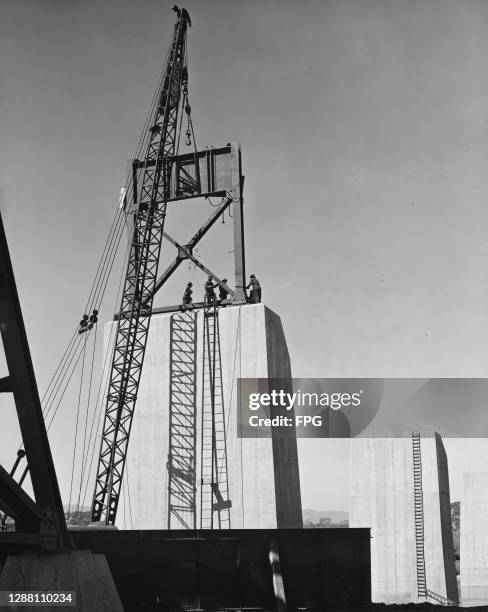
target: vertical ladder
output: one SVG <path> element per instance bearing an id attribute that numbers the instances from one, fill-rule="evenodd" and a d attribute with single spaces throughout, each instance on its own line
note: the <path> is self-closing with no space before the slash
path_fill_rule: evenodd
<path id="1" fill-rule="evenodd" d="M 196 376 L 197 314 L 191 311 L 176 312 L 171 318 L 170 327 L 170 378 L 169 401 L 169 446 L 167 467 L 168 471 L 168 508 L 167 521 L 168 529 L 175 528 L 196 529 Z"/>
<path id="2" fill-rule="evenodd" d="M 421 437 L 420 432 L 412 432 L 413 473 L 414 475 L 414 502 L 415 524 L 416 550 L 417 576 L 417 592 L 419 598 L 431 599 L 445 606 L 455 606 L 456 602 L 427 588 L 426 577 L 424 542 L 424 514 L 423 495 L 422 472 Z"/>
<path id="3" fill-rule="evenodd" d="M 413 473 L 414 479 L 414 507 L 415 529 L 416 554 L 417 588 L 418 598 L 424 598 L 427 596 L 426 587 L 426 576 L 424 546 L 424 520 L 423 497 L 422 474 L 421 440 L 419 432 L 412 432 Z"/>
<path id="4" fill-rule="evenodd" d="M 232 505 L 229 499 L 226 430 L 222 377 L 221 355 L 218 312 L 215 304 L 205 304 L 204 311 L 203 370 L 202 393 L 201 459 L 201 487 L 200 528 L 205 529 L 221 529 L 230 528 L 230 509 Z"/>

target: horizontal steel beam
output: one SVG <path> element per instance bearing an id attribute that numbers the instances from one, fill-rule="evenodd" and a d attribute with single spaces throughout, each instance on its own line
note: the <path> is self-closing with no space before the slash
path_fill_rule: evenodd
<path id="1" fill-rule="evenodd" d="M 153 308 L 150 314 L 158 314 L 175 312 L 192 310 L 191 308 L 187 308 L 180 304 L 181 305 L 173 305 Z M 217 302 L 217 306 L 222 307 L 227 307 L 235 305 L 230 300 L 218 301 Z M 197 302 L 193 303 L 193 310 L 203 309 L 205 306 L 204 302 Z"/>

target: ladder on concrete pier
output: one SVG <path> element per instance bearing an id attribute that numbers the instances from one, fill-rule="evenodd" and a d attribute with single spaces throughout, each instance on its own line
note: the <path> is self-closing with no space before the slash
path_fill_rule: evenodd
<path id="1" fill-rule="evenodd" d="M 170 327 L 170 379 L 169 402 L 169 446 L 167 467 L 168 473 L 168 506 L 167 521 L 168 529 L 196 529 L 196 398 L 197 314 L 192 311 L 183 311 L 174 314 L 171 318 Z"/>
<path id="2" fill-rule="evenodd" d="M 417 589 L 418 597 L 422 598 L 426 598 L 426 575 L 425 564 L 424 541 L 424 521 L 423 498 L 422 473 L 421 441 L 419 432 L 412 432 L 413 473 L 414 481 L 414 508 L 415 530 L 416 554 Z"/>
<path id="3" fill-rule="evenodd" d="M 454 606 L 458 605 L 453 601 L 446 597 L 445 597 L 426 588 L 426 597 L 430 598 L 445 606 Z"/>
<path id="4" fill-rule="evenodd" d="M 200 525 L 201 529 L 225 529 L 231 527 L 230 514 L 231 502 L 229 498 L 226 431 L 224 403 L 219 325 L 218 310 L 215 303 L 204 306 L 204 317 L 203 364 L 202 399 L 201 450 L 201 492 Z"/>
<path id="5" fill-rule="evenodd" d="M 424 542 L 424 514 L 423 493 L 422 470 L 421 437 L 420 432 L 412 432 L 412 445 L 413 465 L 414 487 L 414 507 L 417 574 L 417 592 L 419 598 L 431 599 L 445 606 L 454 606 L 457 604 L 448 598 L 434 592 L 427 588 L 425 559 Z"/>

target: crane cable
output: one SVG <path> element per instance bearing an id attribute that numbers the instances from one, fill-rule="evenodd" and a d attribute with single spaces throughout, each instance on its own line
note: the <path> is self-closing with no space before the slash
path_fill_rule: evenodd
<path id="1" fill-rule="evenodd" d="M 77 326 L 73 332 L 41 399 L 42 412 L 46 421 L 54 405 L 57 398 L 59 399 L 50 422 L 46 430 L 49 430 L 58 411 L 61 402 L 81 356 L 80 345 L 80 339 Z M 98 307 L 103 299 L 125 224 L 126 211 L 119 205 L 114 216 L 91 287 L 86 303 L 85 311 L 90 311 L 96 303 Z M 154 111 L 156 101 L 162 87 L 166 66 L 169 59 L 170 52 L 168 49 L 158 80 L 137 146 L 135 159 L 139 157 L 140 153 L 147 147 L 149 137 L 148 130 Z M 133 178 L 131 171 L 126 179 L 126 193 L 132 188 Z M 24 470 L 18 484 L 23 483 L 28 472 L 28 465 Z M 59 398 L 59 393 L 67 378 L 66 384 Z M 18 456 L 23 448 L 23 442 L 18 449 Z M 74 366 L 69 369 L 74 359 Z"/>
<path id="2" fill-rule="evenodd" d="M 80 492 L 84 488 L 81 501 L 81 507 L 85 506 L 84 505 L 88 489 L 89 479 L 92 469 L 94 455 L 97 444 L 98 436 L 97 432 L 100 432 L 101 419 L 103 414 L 102 406 L 98 411 L 98 417 L 96 427 L 94 430 L 95 421 L 97 416 L 96 403 L 92 416 L 88 444 L 83 459 L 83 465 L 82 470 L 83 476 L 80 482 Z M 103 367 L 99 382 L 96 396 L 97 400 L 101 397 L 102 385 L 105 378 L 106 369 L 109 363 L 108 359 L 110 348 L 114 349 L 113 342 L 116 326 L 112 325 L 106 347 L 106 350 L 103 359 Z M 127 246 L 116 298 L 115 309 L 120 300 L 125 271 L 130 250 L 130 243 Z M 108 388 L 109 381 L 108 376 L 105 382 L 104 396 Z M 93 438 L 93 432 L 95 432 L 95 436 Z"/>
<path id="3" fill-rule="evenodd" d="M 74 446 L 72 463 L 71 474 L 70 488 L 68 506 L 68 512 L 67 521 L 69 522 L 70 515 L 71 509 L 71 503 L 74 471 L 78 436 L 78 427 L 83 383 L 83 378 L 85 362 L 86 352 L 87 336 L 85 335 L 83 346 L 83 357 L 82 361 L 80 381 L 76 414 L 75 429 Z"/>
<path id="4" fill-rule="evenodd" d="M 114 216 L 102 253 L 86 303 L 85 311 L 90 311 L 95 304 L 99 304 L 103 299 L 121 238 L 125 221 L 126 211 L 119 206 Z M 54 391 L 63 383 L 58 380 L 63 380 L 67 374 L 63 373 L 63 367 L 70 358 L 72 351 L 76 352 L 77 346 L 73 347 L 76 343 L 77 328 L 72 335 L 43 397 L 42 404 L 47 394 L 49 401 Z M 169 55 L 169 50 L 161 71 L 156 88 L 152 97 L 151 103 L 136 149 L 136 159 L 147 145 L 149 137 L 148 129 L 154 110 L 155 103 L 162 86 L 165 68 Z M 133 174 L 129 172 L 126 182 L 127 193 L 133 185 Z"/>
<path id="5" fill-rule="evenodd" d="M 93 370 L 95 358 L 95 351 L 97 335 L 97 328 L 95 327 L 93 346 L 91 358 L 90 370 L 90 374 L 86 405 L 86 412 L 84 426 L 83 437 L 82 458 L 85 457 L 88 423 L 90 410 L 90 404 L 93 375 Z M 84 471 L 86 463 L 83 461 L 80 476 L 80 483 L 77 500 L 76 509 L 76 514 L 79 524 L 80 510 L 81 484 L 84 478 Z M 94 412 L 96 412 L 96 403 L 94 407 Z"/>

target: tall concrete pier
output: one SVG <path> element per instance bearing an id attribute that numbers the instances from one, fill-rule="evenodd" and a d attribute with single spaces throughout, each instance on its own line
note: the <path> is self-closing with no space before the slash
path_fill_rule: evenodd
<path id="1" fill-rule="evenodd" d="M 442 603 L 444 597 L 457 603 L 458 599 L 450 515 L 449 485 L 447 458 L 439 434 L 423 434 L 414 438 L 357 438 L 352 441 L 351 470 L 350 527 L 370 527 L 372 531 L 371 549 L 372 575 L 372 601 L 402 604 L 412 602 Z M 432 593 L 427 598 L 423 593 Z"/>
<path id="2" fill-rule="evenodd" d="M 470 472 L 464 475 L 464 491 L 461 503 L 460 526 L 460 560 L 461 594 L 463 607 L 488 605 L 488 470 L 475 472 Z"/>
<path id="3" fill-rule="evenodd" d="M 232 502 L 231 528 L 293 528 L 302 526 L 300 488 L 296 439 L 276 440 L 264 438 L 252 439 L 237 438 L 237 378 L 291 378 L 291 365 L 280 317 L 262 304 L 251 305 L 231 306 L 219 309 L 219 319 L 224 403 L 227 422 L 227 443 L 229 495 Z M 171 313 L 152 315 L 147 347 L 127 456 L 126 470 L 116 525 L 122 528 L 147 529 L 167 529 L 168 484 L 167 467 L 169 439 L 170 333 Z M 201 399 L 203 328 L 203 311 L 197 313 L 197 406 L 200 411 Z M 105 325 L 105 349 L 113 340 L 114 322 Z M 199 483 L 200 453 L 198 432 L 197 437 L 197 483 Z M 127 493 L 127 482 L 130 495 L 130 508 Z"/>

